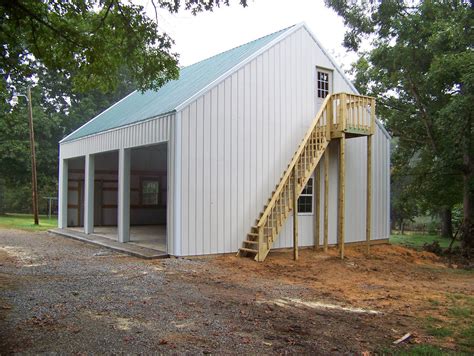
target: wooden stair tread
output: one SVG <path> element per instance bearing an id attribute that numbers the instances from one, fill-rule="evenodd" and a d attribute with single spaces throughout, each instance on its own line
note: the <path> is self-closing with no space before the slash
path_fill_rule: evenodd
<path id="1" fill-rule="evenodd" d="M 258 241 L 244 240 L 243 242 L 245 243 L 252 244 L 258 244 Z"/>
<path id="2" fill-rule="evenodd" d="M 239 250 L 247 252 L 256 253 L 254 254 L 258 253 L 258 250 L 256 250 L 248 248 L 241 247 Z"/>
<path id="3" fill-rule="evenodd" d="M 341 93 L 342 94 L 332 94 L 326 97 L 324 104 L 319 111 L 311 126 L 311 131 L 307 131 L 283 173 L 280 177 L 279 182 L 272 191 L 266 203 L 243 243 L 256 248 L 256 249 L 244 247 L 239 249 L 239 256 L 247 256 L 244 252 L 255 254 L 255 261 L 263 261 L 272 247 L 273 243 L 283 227 L 288 217 L 295 207 L 295 201 L 294 197 L 299 198 L 304 188 L 323 156 L 332 138 L 340 138 L 334 132 L 341 131 L 354 131 L 359 130 L 361 136 L 367 133 L 372 135 L 375 122 L 375 112 L 371 112 L 371 122 L 372 127 L 359 125 L 359 121 L 352 121 L 351 125 L 347 116 L 341 117 L 339 122 L 332 120 L 337 117 L 332 115 L 347 115 L 343 110 L 339 113 L 339 107 L 336 100 L 346 100 L 347 94 L 353 109 L 358 108 L 361 102 L 363 108 L 369 101 L 356 99 L 357 95 Z M 371 108 L 375 107 L 375 99 L 369 97 Z M 260 246 L 260 238 L 263 238 L 263 246 Z M 357 111 L 357 120 L 359 120 L 359 111 Z M 336 102 L 336 108 L 333 107 Z"/>

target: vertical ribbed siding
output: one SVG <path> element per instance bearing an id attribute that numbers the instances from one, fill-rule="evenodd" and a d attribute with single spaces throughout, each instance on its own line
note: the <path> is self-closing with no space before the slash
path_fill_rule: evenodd
<path id="1" fill-rule="evenodd" d="M 182 110 L 182 142 L 181 163 L 181 255 L 194 255 L 231 252 L 236 251 L 275 187 L 315 114 L 315 66 L 334 69 L 330 61 L 304 29 L 300 29 L 257 57 Z M 365 138 L 348 140 L 348 170 L 349 184 L 359 188 L 348 195 L 347 208 L 350 224 L 355 226 L 356 233 L 348 235 L 348 241 L 364 240 L 365 236 Z M 377 205 L 387 207 L 388 192 L 387 188 L 388 160 L 385 150 L 387 138 L 378 131 L 374 143 L 374 238 L 387 237 L 386 207 L 379 215 Z M 337 166 L 338 149 L 334 142 L 330 147 L 330 243 L 336 243 L 337 205 Z M 299 222 L 301 245 L 313 245 L 313 215 L 300 215 Z M 286 247 L 292 245 L 291 222 L 289 218 L 274 247 Z M 349 86 L 335 69 L 333 79 L 334 91 L 351 91 Z"/>
<path id="2" fill-rule="evenodd" d="M 114 150 L 121 148 L 128 148 L 152 144 L 169 141 L 170 137 L 170 129 L 175 116 L 176 115 L 172 114 L 158 118 L 145 121 L 131 125 L 100 133 L 92 136 L 79 139 L 74 141 L 70 141 L 60 144 L 60 154 L 63 159 L 71 158 L 102 152 Z"/>

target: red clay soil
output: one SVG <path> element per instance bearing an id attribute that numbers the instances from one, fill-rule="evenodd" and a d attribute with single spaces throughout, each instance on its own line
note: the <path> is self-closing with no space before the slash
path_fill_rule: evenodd
<path id="1" fill-rule="evenodd" d="M 15 352 L 32 353 L 127 353 L 303 354 L 363 354 L 405 350 L 417 343 L 438 345 L 449 350 L 474 352 L 470 343 L 463 343 L 461 336 L 471 323 L 474 304 L 474 272 L 450 268 L 433 254 L 389 245 L 373 246 L 370 256 L 365 256 L 363 247 L 347 247 L 345 260 L 339 259 L 336 248 L 326 254 L 321 251 L 301 250 L 299 261 L 293 261 L 291 251 L 271 253 L 265 262 L 257 263 L 249 259 L 226 256 L 190 259 L 142 260 L 112 252 L 95 246 L 42 233 L 37 234 L 0 230 L 0 354 Z M 392 342 L 407 333 L 413 335 L 407 342 L 394 346 Z M 454 330 L 446 334 L 444 327 Z"/>
<path id="2" fill-rule="evenodd" d="M 412 250 L 404 247 L 386 244 L 372 247 L 370 255 L 366 256 L 365 247 L 346 247 L 346 256 L 344 260 L 340 259 L 336 248 L 330 249 L 326 255 L 322 251 L 315 252 L 311 249 L 301 250 L 299 261 L 293 261 L 291 251 L 271 253 L 264 263 L 256 263 L 251 260 L 228 256 L 216 258 L 210 261 L 219 270 L 218 277 L 241 285 L 244 289 L 263 283 L 267 289 L 280 285 L 292 285 L 305 288 L 301 294 L 300 299 L 378 311 L 386 315 L 380 322 L 380 331 L 387 333 L 383 337 L 395 340 L 405 333 L 412 333 L 411 343 L 428 343 L 455 350 L 458 348 L 453 338 L 437 339 L 426 334 L 423 326 L 427 317 L 449 322 L 448 308 L 462 305 L 463 297 L 474 298 L 474 272 L 450 268 L 434 253 Z M 260 299 L 257 293 L 256 301 Z"/>

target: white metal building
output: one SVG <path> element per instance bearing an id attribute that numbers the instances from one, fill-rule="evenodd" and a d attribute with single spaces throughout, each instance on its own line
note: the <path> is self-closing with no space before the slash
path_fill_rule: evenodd
<path id="1" fill-rule="evenodd" d="M 107 230 L 121 242 L 139 239 L 148 226 L 149 242 L 175 256 L 181 256 L 236 252 L 267 201 L 322 104 L 321 86 L 329 92 L 357 93 L 354 87 L 312 34 L 305 24 L 299 24 L 256 40 L 182 69 L 180 79 L 168 83 L 159 90 L 132 93 L 60 141 L 59 204 L 59 229 L 82 229 L 88 234 Z M 366 183 L 366 142 L 364 138 L 354 138 L 346 142 L 346 199 L 345 210 L 346 242 L 365 241 L 366 204 L 364 187 Z M 390 137 L 381 124 L 377 122 L 373 142 L 372 240 L 389 238 L 389 188 Z M 299 246 L 314 246 L 314 214 L 323 214 L 321 207 L 315 205 L 314 188 L 305 189 L 299 204 Z M 337 242 L 338 187 L 336 183 L 329 185 L 329 244 Z M 331 141 L 329 148 L 330 161 L 329 182 L 338 182 L 338 146 Z M 273 247 L 292 247 L 292 220 L 288 219 Z"/>

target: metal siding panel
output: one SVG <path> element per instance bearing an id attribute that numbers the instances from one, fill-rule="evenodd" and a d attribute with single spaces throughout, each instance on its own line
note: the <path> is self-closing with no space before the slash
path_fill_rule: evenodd
<path id="1" fill-rule="evenodd" d="M 188 183 L 189 204 L 188 205 L 188 222 L 187 220 L 189 234 L 188 239 L 188 254 L 193 256 L 196 252 L 196 241 L 199 236 L 197 226 L 196 217 L 197 211 L 201 210 L 198 205 L 197 192 L 200 187 L 197 186 L 197 171 L 198 153 L 197 146 L 198 142 L 197 127 L 197 105 L 195 101 L 190 106 L 188 123 L 189 127 L 188 158 L 189 156 L 189 173 L 187 177 Z"/>
<path id="2" fill-rule="evenodd" d="M 277 125 L 277 121 L 275 113 L 275 105 L 276 101 L 275 96 L 276 91 L 275 84 L 275 48 L 271 48 L 268 53 L 267 63 L 265 67 L 268 68 L 266 73 L 267 79 L 267 87 L 264 93 L 264 101 L 267 97 L 266 106 L 266 110 L 269 129 L 268 131 L 269 141 L 269 149 L 267 153 L 267 161 L 269 165 L 269 178 L 272 181 L 278 181 L 278 160 L 275 159 L 275 154 L 277 151 L 277 135 L 278 131 L 276 127 Z"/>
<path id="3" fill-rule="evenodd" d="M 256 81 L 255 96 L 252 96 L 252 106 L 253 104 L 255 114 L 254 119 L 256 123 L 256 132 L 255 149 L 254 153 L 256 156 L 255 162 L 256 164 L 256 168 L 254 172 L 255 181 L 254 185 L 255 191 L 253 202 L 253 211 L 257 211 L 261 209 L 259 202 L 264 200 L 263 189 L 264 181 L 268 181 L 269 177 L 268 176 L 267 166 L 264 157 L 265 153 L 268 149 L 268 132 L 266 129 L 263 114 L 263 55 L 256 58 L 255 77 Z"/>
<path id="4" fill-rule="evenodd" d="M 244 88 L 243 118 L 244 124 L 242 138 L 243 136 L 244 164 L 243 198 L 243 210 L 244 214 L 243 225 L 253 224 L 251 208 L 251 201 L 252 163 L 253 158 L 252 151 L 252 138 L 251 134 L 253 131 L 251 119 L 251 107 L 250 103 L 251 87 L 250 69 L 251 65 L 244 66 L 244 80 L 243 84 Z"/>
<path id="5" fill-rule="evenodd" d="M 231 122 L 231 150 L 230 160 L 231 164 L 229 173 L 230 179 L 229 178 L 230 184 L 229 191 L 231 191 L 231 202 L 228 213 L 230 216 L 230 222 L 229 224 L 231 240 L 228 252 L 237 250 L 242 235 L 239 235 L 239 211 L 238 199 L 239 183 L 239 146 L 238 135 L 239 121 L 241 121 L 238 116 L 238 102 L 237 98 L 238 90 L 238 75 L 234 74 L 231 78 L 231 87 L 229 113 Z"/>
<path id="6" fill-rule="evenodd" d="M 189 255 L 189 237 L 190 233 L 189 226 L 189 200 L 190 196 L 188 188 L 189 186 L 189 164 L 190 160 L 189 155 L 189 119 L 190 121 L 189 112 L 189 106 L 181 111 L 181 132 L 182 130 L 181 139 L 181 163 L 181 177 L 180 181 L 181 187 L 181 239 L 181 251 L 182 255 Z"/>
<path id="7" fill-rule="evenodd" d="M 197 189 L 196 200 L 197 205 L 196 212 L 196 249 L 194 254 L 198 255 L 203 254 L 204 248 L 204 236 L 203 232 L 204 226 L 204 202 L 203 198 L 204 186 L 203 176 L 204 158 L 204 154 L 203 147 L 205 139 L 204 138 L 204 98 L 202 97 L 197 100 L 197 107 L 196 124 L 197 128 L 196 132 L 198 133 L 196 145 L 196 153 L 198 158 L 196 166 L 196 191 Z"/>
<path id="8" fill-rule="evenodd" d="M 114 150 L 122 148 L 135 147 L 168 141 L 170 136 L 168 127 L 170 121 L 174 118 L 174 114 L 143 122 L 129 126 L 101 133 L 71 142 L 67 142 L 60 144 L 60 151 L 62 156 L 66 159 L 83 156 L 87 154 L 92 154 Z M 156 125 L 155 133 L 152 142 L 148 140 L 146 135 L 139 134 L 141 129 L 147 130 L 150 125 Z"/>
<path id="9" fill-rule="evenodd" d="M 231 165 L 233 161 L 232 154 L 233 136 L 232 138 L 233 128 L 233 124 L 231 114 L 231 100 L 232 76 L 224 82 L 223 97 L 222 101 L 223 109 L 223 120 L 224 130 L 223 145 L 224 149 L 223 158 L 224 162 L 222 182 L 222 186 L 224 205 L 224 219 L 222 233 L 224 237 L 223 241 L 222 252 L 228 253 L 232 251 L 232 208 L 233 196 L 235 195 L 231 180 L 232 178 L 232 169 Z"/>
<path id="10" fill-rule="evenodd" d="M 255 211 L 257 205 L 257 201 L 256 197 L 258 197 L 257 186 L 257 182 L 260 178 L 259 175 L 260 166 L 261 162 L 260 149 L 262 142 L 258 139 L 261 135 L 256 135 L 261 133 L 261 127 L 259 128 L 261 121 L 257 119 L 257 112 L 256 114 L 257 107 L 255 99 L 257 94 L 257 66 L 256 64 L 257 60 L 253 60 L 250 64 L 250 99 L 248 103 L 249 107 L 249 124 L 251 128 L 249 133 L 251 138 L 250 143 L 250 152 L 246 159 L 250 162 L 249 177 L 249 184 L 250 192 L 248 205 L 249 209 L 250 219 L 254 216 L 253 212 Z"/>
<path id="11" fill-rule="evenodd" d="M 238 103 L 237 108 L 238 130 L 237 143 L 236 147 L 238 154 L 238 188 L 237 192 L 238 202 L 238 232 L 237 239 L 245 234 L 246 213 L 244 196 L 246 192 L 244 189 L 246 178 L 245 170 L 247 162 L 245 158 L 245 152 L 247 148 L 247 139 L 245 133 L 245 85 L 244 87 L 245 79 L 245 70 L 241 69 L 238 73 L 238 83 L 237 87 L 238 91 L 237 99 Z"/>
<path id="12" fill-rule="evenodd" d="M 211 112 L 211 108 L 210 104 L 211 96 L 210 92 L 204 95 L 203 110 L 203 117 L 202 121 L 204 129 L 203 144 L 203 214 L 203 254 L 207 254 L 211 253 L 211 241 L 210 237 L 211 229 L 211 208 L 212 210 L 211 202 L 211 149 L 212 151 L 211 120 L 210 114 Z"/>
<path id="13" fill-rule="evenodd" d="M 210 118 L 210 141 L 211 145 L 210 150 L 210 211 L 210 232 L 209 236 L 210 242 L 210 253 L 218 253 L 219 239 L 223 237 L 218 235 L 220 220 L 221 218 L 219 210 L 219 153 L 219 137 L 223 134 L 219 129 L 219 124 L 218 99 L 218 88 L 211 89 Z"/>
<path id="14" fill-rule="evenodd" d="M 174 151 L 175 147 L 175 143 L 174 139 L 171 134 L 168 143 L 168 178 L 167 209 L 167 251 L 169 254 L 173 254 L 174 244 L 174 198 L 175 179 L 174 170 L 175 156 Z"/>
<path id="15" fill-rule="evenodd" d="M 229 252 L 237 250 L 257 215 L 261 210 L 313 118 L 315 93 L 314 68 L 319 65 L 331 68 L 331 64 L 313 42 L 307 43 L 310 39 L 305 31 L 298 31 L 235 73 L 222 84 L 190 105 L 189 118 L 189 172 L 187 180 L 183 179 L 188 185 L 188 230 L 197 232 L 190 237 L 188 254 L 203 254 L 215 252 Z M 350 139 L 347 148 L 347 168 L 348 178 L 347 205 L 348 242 L 365 239 L 365 160 L 366 154 L 365 139 Z M 330 144 L 330 171 L 329 244 L 337 243 L 337 194 L 338 146 L 336 141 Z M 312 245 L 314 216 L 299 215 L 300 245 Z M 374 153 L 374 184 L 378 190 L 386 189 L 387 166 L 385 157 L 380 162 Z M 292 247 L 292 223 L 289 217 L 274 247 Z M 336 71 L 334 77 L 334 90 L 348 90 Z M 381 210 L 379 205 L 381 197 L 374 198 L 374 210 Z M 386 171 L 383 176 L 383 184 L 375 179 L 381 171 Z M 323 211 L 322 206 L 316 210 L 323 222 Z M 380 163 L 384 163 L 384 168 L 375 172 Z M 324 194 L 324 183 L 321 179 L 321 194 Z M 321 224 L 321 236 L 323 236 L 323 223 Z M 382 205 L 387 206 L 385 197 Z M 196 158 L 192 156 L 191 151 L 195 152 Z M 380 140 L 373 144 L 380 145 Z"/>

